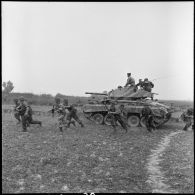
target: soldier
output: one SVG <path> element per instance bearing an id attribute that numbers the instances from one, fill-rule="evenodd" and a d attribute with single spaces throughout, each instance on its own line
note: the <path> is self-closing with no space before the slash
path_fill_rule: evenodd
<path id="1" fill-rule="evenodd" d="M 65 116 L 67 115 L 66 111 L 66 107 L 68 103 L 68 101 L 67 100 L 63 100 L 63 104 L 60 103 L 60 98 L 55 98 L 55 104 L 53 106 L 54 112 L 56 111 L 58 114 L 58 126 L 61 132 L 63 131 L 63 128 L 65 124 Z M 70 124 L 73 124 L 75 127 L 75 123 L 74 121 L 70 121 Z"/>
<path id="2" fill-rule="evenodd" d="M 125 130 L 127 134 L 128 129 L 127 128 L 128 125 L 126 121 L 127 117 L 127 114 L 124 109 L 124 105 L 120 105 L 119 109 L 117 110 L 116 111 L 115 103 L 113 102 L 111 102 L 111 105 L 109 111 L 109 115 L 110 113 L 112 117 L 111 124 L 114 130 L 113 134 L 114 133 L 115 135 L 116 131 L 117 121 L 119 122 L 123 129 L 125 129 Z"/>
<path id="3" fill-rule="evenodd" d="M 71 123 L 71 120 L 72 118 L 76 121 L 82 126 L 80 127 L 84 127 L 83 123 L 82 122 L 79 118 L 77 114 L 77 109 L 72 105 L 71 105 L 68 107 L 67 108 L 69 112 L 67 115 L 67 119 L 66 117 L 67 121 L 67 125 L 68 129 Z"/>
<path id="4" fill-rule="evenodd" d="M 142 79 L 139 79 L 139 81 L 136 85 L 137 88 L 139 85 L 140 89 L 143 88 L 143 83 Z"/>
<path id="5" fill-rule="evenodd" d="M 17 108 L 20 104 L 18 99 L 14 99 L 15 106 L 14 109 L 14 117 L 18 120 L 17 124 L 20 124 L 21 121 L 19 111 L 18 112 Z"/>
<path id="6" fill-rule="evenodd" d="M 58 114 L 58 126 L 61 132 L 63 131 L 64 121 L 66 113 L 65 110 L 64 106 L 60 103 L 60 98 L 55 98 L 55 104 L 53 106 L 53 113 L 56 111 Z"/>
<path id="7" fill-rule="evenodd" d="M 142 84 L 144 90 L 150 92 L 151 92 L 153 87 L 154 87 L 154 85 L 150 80 L 149 82 L 148 78 L 145 78 Z"/>
<path id="8" fill-rule="evenodd" d="M 20 100 L 20 104 L 17 108 L 17 110 L 18 110 L 22 120 L 22 124 L 23 132 L 26 132 L 27 130 L 27 126 L 28 128 L 29 124 L 39 124 L 41 127 L 42 122 L 41 124 L 41 121 L 34 121 L 32 118 L 32 107 L 31 109 L 30 105 L 28 105 L 24 98 L 25 97 L 20 97 L 19 100 Z"/>
<path id="9" fill-rule="evenodd" d="M 31 124 L 40 124 L 38 125 L 42 126 L 42 122 L 37 120 L 33 120 L 32 113 L 33 115 L 33 111 L 30 105 L 30 102 L 26 104 L 26 109 L 27 107 L 25 114 L 26 119 L 27 123 L 30 123 L 28 124 L 27 125 L 27 126 Z"/>
<path id="10" fill-rule="evenodd" d="M 185 131 L 187 131 L 190 126 L 192 126 L 192 130 L 194 130 L 194 121 L 193 123 L 194 115 L 194 109 L 193 108 L 189 108 L 188 110 L 183 113 L 182 113 L 181 117 L 186 124 L 184 128 L 182 129 Z"/>
<path id="11" fill-rule="evenodd" d="M 127 77 L 128 77 L 127 81 L 124 87 L 127 87 L 128 85 L 133 86 L 135 86 L 135 80 L 132 76 L 131 78 L 131 73 L 127 73 Z"/>
<path id="12" fill-rule="evenodd" d="M 141 116 L 145 117 L 145 121 L 147 130 L 150 132 L 152 132 L 152 129 L 155 130 L 155 127 L 153 123 L 153 113 L 151 109 L 147 104 L 142 110 Z"/>

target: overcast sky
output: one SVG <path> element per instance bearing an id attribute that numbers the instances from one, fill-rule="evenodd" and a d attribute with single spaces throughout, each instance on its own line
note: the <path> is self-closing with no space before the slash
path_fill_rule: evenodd
<path id="1" fill-rule="evenodd" d="M 194 2 L 111 2 L 105 3 L 93 2 L 2 2 L 2 80 L 5 81 L 11 80 L 15 85 L 14 92 L 32 92 L 37 94 L 44 93 L 55 95 L 57 93 L 61 93 L 67 95 L 84 96 L 86 91 L 100 92 L 107 90 L 115 89 L 119 85 L 124 86 L 127 78 L 126 73 L 131 72 L 136 81 L 140 78 L 158 79 L 153 81 L 155 85 L 153 91 L 159 94 L 156 98 L 165 99 L 192 100 L 194 88 L 194 68 L 193 55 L 194 41 L 193 36 L 194 20 L 193 16 L 194 12 Z"/>

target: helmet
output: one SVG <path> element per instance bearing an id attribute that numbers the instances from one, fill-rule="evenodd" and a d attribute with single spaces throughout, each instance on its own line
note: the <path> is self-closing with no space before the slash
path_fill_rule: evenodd
<path id="1" fill-rule="evenodd" d="M 145 78 L 144 81 L 148 81 L 148 78 Z"/>
<path id="2" fill-rule="evenodd" d="M 60 98 L 56 97 L 55 100 L 56 103 L 60 103 Z"/>
<path id="3" fill-rule="evenodd" d="M 13 98 L 13 100 L 16 104 L 19 100 L 15 98 L 14 100 Z"/>
<path id="4" fill-rule="evenodd" d="M 19 99 L 21 101 L 25 101 L 25 99 L 22 95 Z"/>

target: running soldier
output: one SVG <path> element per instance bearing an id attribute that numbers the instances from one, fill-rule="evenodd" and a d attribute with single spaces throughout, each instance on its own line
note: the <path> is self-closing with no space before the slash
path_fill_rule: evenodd
<path id="1" fill-rule="evenodd" d="M 127 134 L 128 128 L 127 129 L 128 125 L 126 119 L 127 121 L 127 114 L 125 110 L 124 109 L 124 105 L 120 105 L 118 110 L 116 110 L 115 103 L 113 102 L 111 102 L 111 105 L 109 111 L 108 115 L 109 114 L 110 114 L 112 119 L 111 120 L 111 126 L 113 127 L 114 131 L 113 133 L 115 134 L 116 132 L 117 121 L 118 121 L 120 125 L 121 125 L 124 130 L 125 128 L 125 130 Z"/>
<path id="2" fill-rule="evenodd" d="M 20 124 L 21 120 L 19 112 L 17 109 L 18 106 L 19 108 L 20 103 L 18 99 L 14 99 L 15 106 L 14 109 L 14 116 L 17 120 L 18 121 L 17 124 Z"/>
<path id="3" fill-rule="evenodd" d="M 63 104 L 61 104 L 60 98 L 55 98 L 55 104 L 53 106 L 53 112 L 55 112 L 55 110 L 58 114 L 58 126 L 61 132 L 63 132 L 63 127 L 65 126 L 66 122 L 65 118 L 67 114 L 66 109 L 68 102 L 68 101 L 64 99 Z M 75 123 L 74 121 L 70 121 L 70 124 L 73 124 L 75 127 Z"/>
<path id="4" fill-rule="evenodd" d="M 71 105 L 67 107 L 67 109 L 69 112 L 67 115 L 67 119 L 66 117 L 67 123 L 67 128 L 69 128 L 71 123 L 72 123 L 72 119 L 73 119 L 78 122 L 81 126 L 81 127 L 85 127 L 84 126 L 82 122 L 79 118 L 77 114 L 77 109 L 72 105 Z"/>
<path id="5" fill-rule="evenodd" d="M 193 108 L 189 108 L 188 110 L 183 113 L 182 113 L 181 117 L 186 124 L 184 128 L 182 129 L 185 131 L 187 131 L 190 126 L 192 126 L 192 130 L 194 130 L 194 109 Z"/>
<path id="6" fill-rule="evenodd" d="M 32 117 L 32 109 L 30 105 L 28 105 L 28 104 L 23 97 L 20 97 L 20 104 L 17 108 L 17 110 L 18 110 L 22 120 L 22 124 L 23 132 L 27 132 L 27 126 L 28 128 L 30 124 L 39 124 L 41 127 L 42 123 L 41 121 L 34 121 Z"/>
<path id="7" fill-rule="evenodd" d="M 149 132 L 152 132 L 152 130 L 155 130 L 154 122 L 153 121 L 153 116 L 154 118 L 153 113 L 151 109 L 147 104 L 142 110 L 142 114 L 141 114 L 145 119 L 146 127 Z"/>

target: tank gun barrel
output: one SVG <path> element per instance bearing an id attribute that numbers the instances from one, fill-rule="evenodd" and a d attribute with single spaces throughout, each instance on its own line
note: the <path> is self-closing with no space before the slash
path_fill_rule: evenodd
<path id="1" fill-rule="evenodd" d="M 107 96 L 109 94 L 105 93 L 101 93 L 91 92 L 85 92 L 85 94 L 98 95 L 106 95 Z"/>

